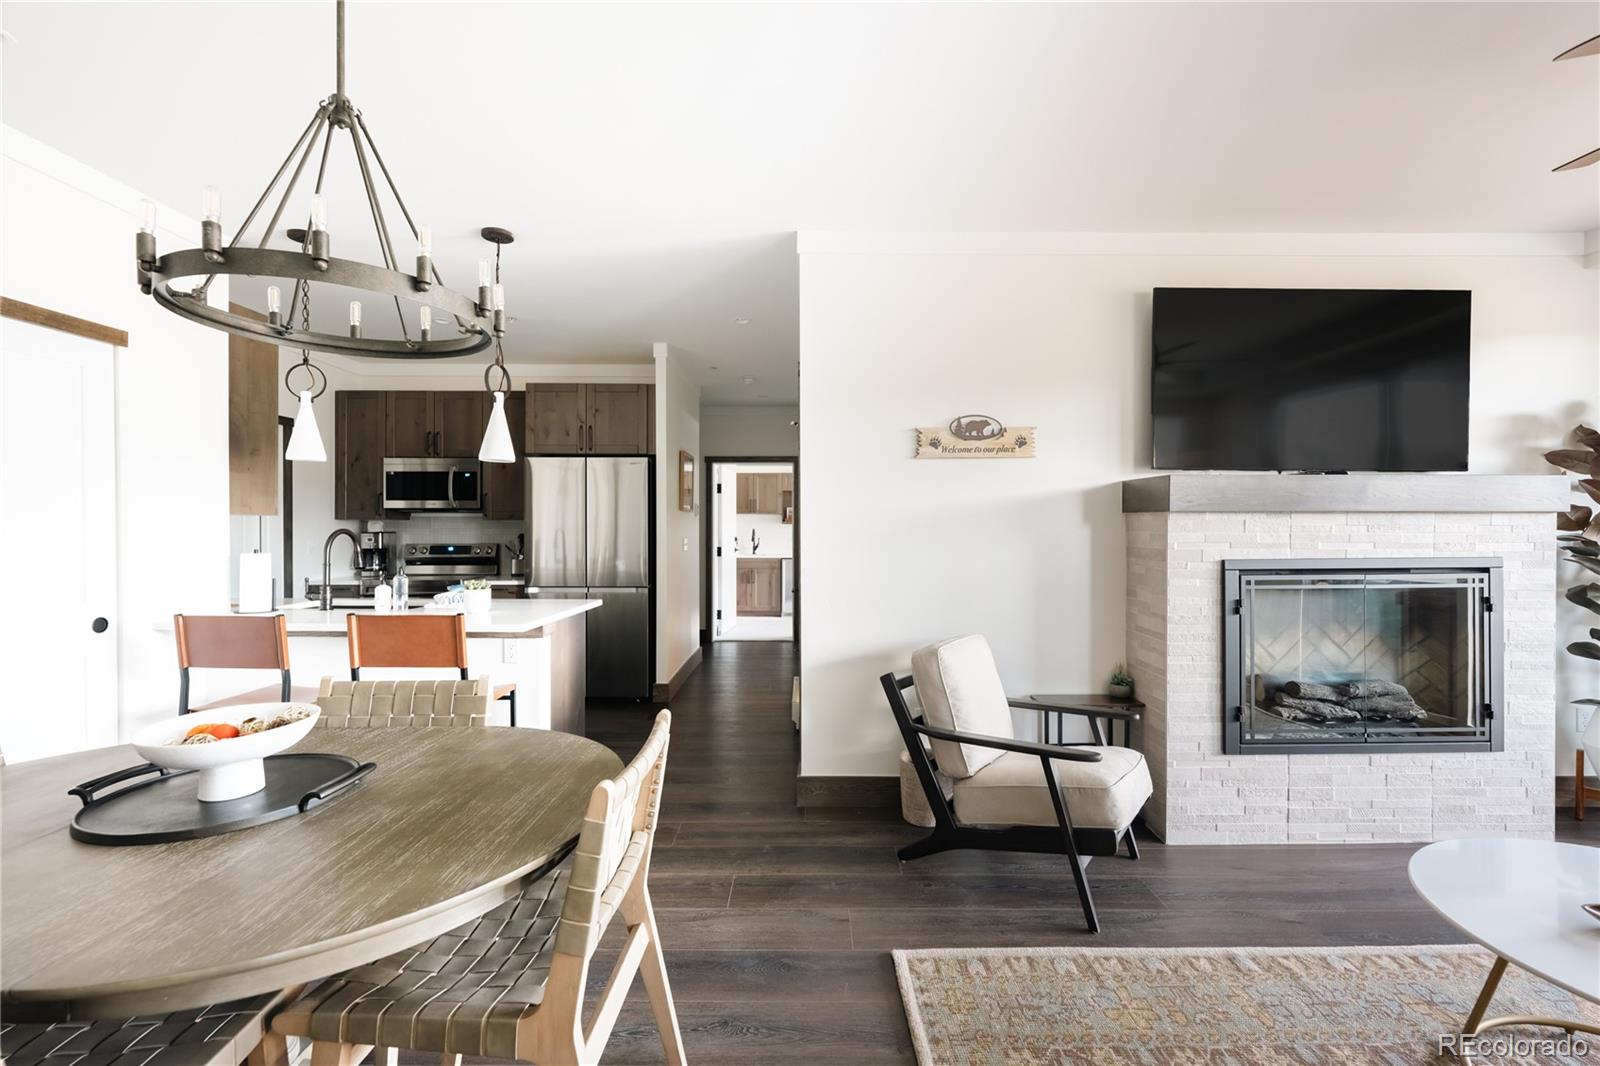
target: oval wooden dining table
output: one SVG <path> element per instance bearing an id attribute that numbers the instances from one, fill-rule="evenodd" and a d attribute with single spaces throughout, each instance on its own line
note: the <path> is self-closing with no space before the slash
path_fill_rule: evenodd
<path id="1" fill-rule="evenodd" d="M 432 938 L 513 898 L 575 841 L 594 784 L 621 771 L 619 758 L 598 743 L 556 731 L 486 728 L 316 729 L 293 750 L 341 753 L 378 766 L 361 784 L 309 811 L 265 825 L 202 839 L 142 846 L 100 846 L 71 840 L 67 824 L 80 803 L 66 791 L 80 783 L 141 761 L 130 746 L 106 748 L 0 768 L 0 999 L 12 1019 L 63 1020 L 124 1017 L 186 1009 L 303 984 Z"/>

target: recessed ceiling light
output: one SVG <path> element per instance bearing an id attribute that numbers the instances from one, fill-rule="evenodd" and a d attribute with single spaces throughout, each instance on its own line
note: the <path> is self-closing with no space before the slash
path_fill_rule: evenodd
<path id="1" fill-rule="evenodd" d="M 752 376 L 746 375 L 741 378 L 742 383 L 745 385 L 753 385 L 757 379 Z"/>
<path id="2" fill-rule="evenodd" d="M 750 324 L 751 319 L 744 317 L 738 317 L 733 320 L 734 324 L 742 326 Z"/>

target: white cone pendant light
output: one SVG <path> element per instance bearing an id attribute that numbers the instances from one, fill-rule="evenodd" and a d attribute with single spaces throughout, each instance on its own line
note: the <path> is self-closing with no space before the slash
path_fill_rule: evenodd
<path id="1" fill-rule="evenodd" d="M 326 452 L 314 414 L 311 391 L 299 392 L 299 403 L 292 432 L 286 448 L 286 459 L 293 461 L 326 462 Z"/>
<path id="2" fill-rule="evenodd" d="M 493 406 L 478 457 L 483 462 L 511 463 L 516 461 L 513 445 L 504 408 L 505 392 L 496 390 L 493 394 Z"/>

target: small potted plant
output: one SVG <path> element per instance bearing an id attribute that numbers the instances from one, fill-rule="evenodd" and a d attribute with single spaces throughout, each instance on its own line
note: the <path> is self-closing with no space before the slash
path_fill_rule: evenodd
<path id="1" fill-rule="evenodd" d="M 1114 698 L 1125 699 L 1131 699 L 1134 691 L 1134 681 L 1132 677 L 1127 671 L 1125 665 L 1120 662 L 1113 667 L 1108 684 L 1108 694 Z"/>
<path id="2" fill-rule="evenodd" d="M 465 611 L 468 615 L 479 616 L 488 614 L 491 606 L 492 592 L 489 581 L 480 579 L 469 579 L 463 583 L 463 596 Z"/>

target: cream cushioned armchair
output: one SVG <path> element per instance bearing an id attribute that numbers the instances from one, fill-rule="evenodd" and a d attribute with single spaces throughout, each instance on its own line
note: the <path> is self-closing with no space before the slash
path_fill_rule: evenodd
<path id="1" fill-rule="evenodd" d="M 1115 854 L 1124 841 L 1131 859 L 1139 856 L 1130 826 L 1153 790 L 1143 755 L 1129 748 L 1040 744 L 1014 737 L 1012 707 L 1038 706 L 1006 697 L 989 645 L 981 635 L 970 635 L 942 641 L 915 652 L 910 676 L 885 675 L 880 679 L 934 818 L 932 833 L 898 852 L 902 860 L 962 848 L 1066 854 L 1090 931 L 1098 931 L 1098 921 L 1084 871 L 1087 856 Z M 913 714 L 904 693 L 915 687 L 923 713 Z"/>

